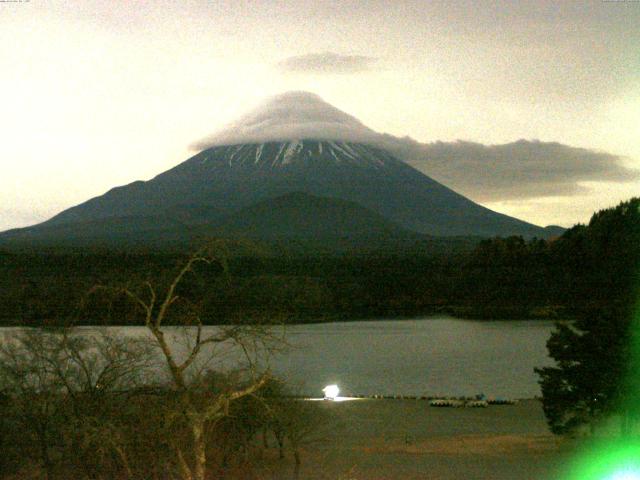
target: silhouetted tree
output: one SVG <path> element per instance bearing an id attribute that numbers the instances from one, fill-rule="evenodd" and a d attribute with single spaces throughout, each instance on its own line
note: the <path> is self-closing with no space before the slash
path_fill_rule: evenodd
<path id="1" fill-rule="evenodd" d="M 640 361 L 640 354 L 634 346 L 639 333 L 634 316 L 640 276 L 640 199 L 633 199 L 614 208 L 595 213 L 587 227 L 574 228 L 562 237 L 555 248 L 563 252 L 563 258 L 576 281 L 571 291 L 573 300 L 580 308 L 576 321 L 557 325 L 547 344 L 550 356 L 556 361 L 556 366 L 537 369 L 543 396 L 543 407 L 551 430 L 555 433 L 570 433 L 583 424 L 593 425 L 598 418 L 616 412 L 626 419 L 634 415 L 640 406 L 637 401 L 638 393 L 637 371 L 633 370 Z"/>

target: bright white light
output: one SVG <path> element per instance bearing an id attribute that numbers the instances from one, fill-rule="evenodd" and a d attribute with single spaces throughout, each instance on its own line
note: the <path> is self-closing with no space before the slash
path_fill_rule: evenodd
<path id="1" fill-rule="evenodd" d="M 640 480 L 640 471 L 633 469 L 626 469 L 626 470 L 614 472 L 612 475 L 608 476 L 606 480 Z"/>
<path id="2" fill-rule="evenodd" d="M 328 399 L 335 400 L 339 393 L 339 389 L 337 385 L 333 384 L 334 385 L 328 385 L 322 390 L 325 394 L 325 398 Z"/>

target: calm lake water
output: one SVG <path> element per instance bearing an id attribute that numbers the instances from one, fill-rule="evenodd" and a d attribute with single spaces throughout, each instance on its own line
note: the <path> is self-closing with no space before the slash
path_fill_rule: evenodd
<path id="1" fill-rule="evenodd" d="M 346 394 L 435 395 L 472 395 L 482 392 L 489 396 L 501 396 L 515 398 L 528 398 L 541 394 L 533 367 L 552 364 L 547 355 L 546 342 L 553 327 L 553 322 L 541 321 L 473 321 L 439 317 L 403 320 L 388 320 L 292 326 L 287 329 L 287 337 L 292 344 L 298 347 L 274 362 L 275 369 L 305 386 L 304 391 L 319 392 L 324 385 L 337 383 Z"/>
<path id="2" fill-rule="evenodd" d="M 553 326 L 551 321 L 474 321 L 440 317 L 430 317 L 422 319 L 400 320 L 382 320 L 286 326 L 286 338 L 291 347 L 288 351 L 273 358 L 270 362 L 273 372 L 288 379 L 300 393 L 319 396 L 324 385 L 337 383 L 345 395 L 472 395 L 482 392 L 489 396 L 500 396 L 514 398 L 528 398 L 541 394 L 533 368 L 550 364 L 545 345 Z M 107 328 L 132 337 L 146 336 L 146 329 L 139 327 Z M 16 329 L 1 329 L 0 336 L 10 337 Z M 86 331 L 100 331 L 96 327 Z"/>

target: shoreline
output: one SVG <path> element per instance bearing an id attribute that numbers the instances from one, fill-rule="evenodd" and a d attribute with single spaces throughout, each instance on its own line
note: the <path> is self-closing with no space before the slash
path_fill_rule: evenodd
<path id="1" fill-rule="evenodd" d="M 458 480 L 463 477 L 477 480 L 512 480 L 516 479 L 545 480 L 556 477 L 574 451 L 572 443 L 551 434 L 548 430 L 540 402 L 536 400 L 522 400 L 518 405 L 508 405 L 497 408 L 430 408 L 425 402 L 395 399 L 390 401 L 321 402 L 322 407 L 331 413 L 333 419 L 303 452 L 300 478 L 312 480 L 341 478 L 353 480 L 402 478 L 408 480 Z M 274 460 L 270 478 L 289 479 L 293 468 L 293 460 L 288 457 L 285 464 Z"/>
<path id="2" fill-rule="evenodd" d="M 468 309 L 466 314 L 458 310 L 443 309 L 436 311 L 411 315 L 372 316 L 318 319 L 306 321 L 271 323 L 203 323 L 203 326 L 209 327 L 244 326 L 293 326 L 316 325 L 339 323 L 374 322 L 392 321 L 429 320 L 436 318 L 447 318 L 455 320 L 461 320 L 482 322 L 493 321 L 498 322 L 533 321 L 571 321 L 574 317 L 568 313 L 563 316 L 555 315 L 519 315 L 510 311 L 509 316 L 505 312 L 498 316 L 481 313 L 473 313 Z M 67 327 L 144 327 L 144 324 L 110 323 L 99 323 L 64 321 L 48 323 L 44 323 L 39 325 L 16 323 L 0 323 L 0 328 L 49 328 L 53 329 Z M 168 322 L 164 325 L 171 327 L 187 327 L 191 325 Z"/>

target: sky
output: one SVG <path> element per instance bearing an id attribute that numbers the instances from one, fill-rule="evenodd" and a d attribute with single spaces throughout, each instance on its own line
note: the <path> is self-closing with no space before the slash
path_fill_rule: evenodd
<path id="1" fill-rule="evenodd" d="M 94 1 L 29 1 L 0 3 L 0 230 L 33 224 L 119 185 L 150 178 L 195 154 L 194 145 L 273 95 L 292 90 L 310 91 L 377 131 L 429 145 L 427 152 L 438 157 L 431 162 L 418 159 L 411 164 L 437 179 L 445 175 L 455 189 L 490 208 L 540 225 L 586 223 L 593 211 L 611 206 L 640 192 L 640 114 L 640 2 L 595 0 L 513 1 L 304 1 Z M 483 154 L 471 163 L 464 155 L 442 156 L 451 145 Z M 543 142 L 544 160 L 530 148 Z M 535 186 L 539 177 L 545 177 L 544 188 Z"/>

